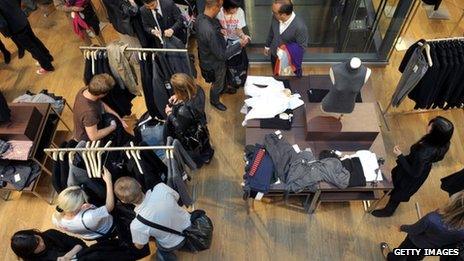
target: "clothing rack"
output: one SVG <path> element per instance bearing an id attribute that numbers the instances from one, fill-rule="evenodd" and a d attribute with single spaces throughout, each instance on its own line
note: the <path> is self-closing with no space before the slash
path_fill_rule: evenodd
<path id="1" fill-rule="evenodd" d="M 129 47 L 124 50 L 124 51 L 135 52 L 175 52 L 186 53 L 189 51 L 186 49 L 174 49 L 154 48 L 131 48 Z M 82 50 L 107 50 L 107 47 L 95 46 L 80 46 L 79 49 Z"/>
<path id="2" fill-rule="evenodd" d="M 188 70 L 190 74 L 190 76 L 194 77 L 194 72 L 192 67 L 190 63 L 190 58 L 187 49 L 178 49 L 158 48 L 134 48 L 128 47 L 124 49 L 124 52 L 148 52 L 155 53 L 159 52 L 172 53 L 185 53 L 185 55 L 187 62 Z M 90 50 L 91 51 L 103 50 L 106 51 L 108 47 L 96 46 L 81 46 L 78 48 L 82 51 Z"/>
<path id="3" fill-rule="evenodd" d="M 44 152 L 48 154 L 55 152 L 73 152 L 92 151 L 101 151 L 105 152 L 114 151 L 121 151 L 142 150 L 166 150 L 170 151 L 174 149 L 174 147 L 172 146 L 139 146 L 135 147 L 111 147 L 103 148 L 105 147 L 89 148 L 50 148 L 44 149 Z"/>
<path id="4" fill-rule="evenodd" d="M 390 100 L 389 104 L 385 110 L 382 109 L 382 106 L 378 100 L 377 102 L 377 106 L 378 104 L 384 123 L 388 130 L 390 130 L 387 122 L 386 119 L 387 116 L 401 115 L 412 114 L 416 114 L 432 112 L 440 111 L 442 109 L 422 109 L 410 111 L 397 112 L 393 113 L 389 113 L 390 110 L 392 106 L 392 101 Z M 432 42 L 447 41 L 460 40 L 464 41 L 464 37 L 447 37 L 449 38 L 444 38 L 426 39 L 426 42 Z M 461 109 L 463 108 L 451 108 L 453 109 L 449 109 L 447 110 Z"/>

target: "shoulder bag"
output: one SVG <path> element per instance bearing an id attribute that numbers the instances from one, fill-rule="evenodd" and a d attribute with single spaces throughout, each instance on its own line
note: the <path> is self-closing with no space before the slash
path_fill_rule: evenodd
<path id="1" fill-rule="evenodd" d="M 141 216 L 137 214 L 136 219 L 142 223 L 153 228 L 177 235 L 185 238 L 185 243 L 183 248 L 189 251 L 193 252 L 197 252 L 208 249 L 210 248 L 212 240 L 213 228 L 213 223 L 203 210 L 196 210 L 191 213 L 191 225 L 187 228 L 181 232 L 161 225 L 147 220 Z"/>

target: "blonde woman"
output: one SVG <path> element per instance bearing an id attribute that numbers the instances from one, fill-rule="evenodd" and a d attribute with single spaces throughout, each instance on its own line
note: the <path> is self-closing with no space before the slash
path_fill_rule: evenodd
<path id="1" fill-rule="evenodd" d="M 209 132 L 206 125 L 207 124 L 206 115 L 204 111 L 205 105 L 205 94 L 201 87 L 196 85 L 193 78 L 186 74 L 182 73 L 176 73 L 171 78 L 170 82 L 175 94 L 169 99 L 169 103 L 165 109 L 167 117 L 166 134 L 180 141 L 180 142 L 198 166 L 199 167 L 210 162 L 214 154 L 214 151 L 211 146 L 209 136 Z"/>
<path id="2" fill-rule="evenodd" d="M 113 218 L 110 213 L 114 207 L 114 199 L 112 177 L 109 171 L 105 167 L 103 175 L 103 179 L 106 185 L 106 204 L 98 208 L 91 204 L 87 203 L 87 194 L 78 186 L 71 186 L 61 192 L 58 196 L 56 209 L 57 211 L 53 216 L 52 220 L 55 226 L 65 231 L 78 235 L 85 240 L 97 240 L 107 238 L 111 236 L 115 226 L 114 225 Z"/>
<path id="3" fill-rule="evenodd" d="M 450 202 L 442 208 L 429 213 L 414 224 L 410 225 L 403 225 L 399 227 L 399 231 L 404 232 L 408 234 L 404 241 L 400 245 L 398 249 L 439 249 L 448 246 L 454 246 L 449 248 L 453 248 L 458 243 L 464 241 L 464 192 L 462 191 L 457 193 L 452 197 Z M 402 256 L 396 256 L 392 251 L 391 253 L 388 244 L 384 242 L 380 244 L 382 252 L 387 260 L 422 260 L 425 254 L 423 250 L 418 255 Z"/>

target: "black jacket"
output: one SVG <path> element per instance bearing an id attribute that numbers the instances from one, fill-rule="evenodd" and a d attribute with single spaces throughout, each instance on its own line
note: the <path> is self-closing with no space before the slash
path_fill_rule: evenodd
<path id="1" fill-rule="evenodd" d="M 108 14 L 108 19 L 115 29 L 117 31 L 122 34 L 126 34 L 131 36 L 135 36 L 135 31 L 132 24 L 131 19 L 139 14 L 139 10 L 138 6 L 133 6 L 126 0 L 102 0 L 105 6 Z"/>
<path id="2" fill-rule="evenodd" d="M 205 70 L 214 70 L 217 68 L 225 68 L 227 59 L 241 50 L 241 47 L 239 43 L 229 46 L 227 46 L 224 37 L 221 32 L 222 26 L 216 18 L 211 18 L 201 13 L 198 17 L 195 25 L 197 34 L 198 52 L 200 63 L 200 67 Z"/>
<path id="3" fill-rule="evenodd" d="M 21 9 L 19 1 L 13 0 L 5 0 L 0 2 L 0 32 L 6 36 L 10 36 L 18 33 L 25 29 L 29 24 L 26 16 Z"/>
<path id="4" fill-rule="evenodd" d="M 185 27 L 184 24 L 184 20 L 181 13 L 179 9 L 172 0 L 158 0 L 161 6 L 162 17 L 162 21 L 158 21 L 160 25 L 162 32 L 167 29 L 173 29 L 175 34 L 178 38 L 182 38 L 183 31 Z M 148 9 L 143 5 L 140 9 L 144 30 L 151 35 L 151 30 L 158 26 L 157 25 L 152 13 L 152 11 Z"/>
<path id="5" fill-rule="evenodd" d="M 32 257 L 24 259 L 30 261 L 34 260 L 47 261 L 55 261 L 59 257 L 63 256 L 77 245 L 81 245 L 84 249 L 88 247 L 82 240 L 68 235 L 59 231 L 51 229 L 41 233 L 40 235 L 44 241 L 46 247 L 44 251 L 38 254 L 34 254 Z"/>
<path id="6" fill-rule="evenodd" d="M 420 143 L 418 144 L 414 144 L 410 149 L 410 154 L 405 156 L 401 155 L 396 159 L 397 165 L 392 171 L 392 179 L 394 186 L 394 188 L 391 193 L 391 199 L 396 201 L 403 202 L 409 201 L 410 197 L 415 194 L 426 180 L 431 170 L 433 163 L 442 160 L 444 156 L 438 155 L 437 149 L 424 143 Z"/>
<path id="7" fill-rule="evenodd" d="M 449 196 L 450 196 L 460 191 L 464 190 L 464 169 L 461 169 L 461 170 L 452 174 L 441 179 L 442 184 L 441 185 L 441 189 L 442 189 L 447 192 L 448 192 Z"/>

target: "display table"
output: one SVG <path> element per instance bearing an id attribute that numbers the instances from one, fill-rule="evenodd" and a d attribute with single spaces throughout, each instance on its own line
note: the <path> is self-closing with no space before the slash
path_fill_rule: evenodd
<path id="1" fill-rule="evenodd" d="M 55 138 L 59 121 L 63 122 L 61 118 L 61 113 L 56 112 L 49 103 L 13 103 L 9 105 L 12 116 L 11 122 L 0 125 L 0 138 L 23 140 L 32 140 L 33 144 L 28 158 L 41 166 L 41 174 L 28 186 L 20 192 L 31 193 L 51 204 L 53 199 L 53 195 L 54 191 L 50 181 L 52 173 L 46 163 L 47 158 L 40 149 L 50 146 Z M 7 196 L 3 199 L 8 200 L 11 191 L 18 191 L 15 187 L 8 183 L 6 187 L 0 188 L 1 191 L 7 191 Z M 46 121 L 50 120 L 53 114 L 57 118 L 52 125 L 48 125 Z M 30 117 L 26 114 L 20 115 L 25 112 L 30 112 L 36 116 Z M 28 135 L 22 135 L 23 130 L 27 130 Z M 40 186 L 39 183 L 45 183 L 44 186 Z M 44 177 L 43 172 L 49 174 Z M 41 194 L 49 194 L 48 197 Z M 69 131 L 69 127 L 65 124 Z"/>
<path id="2" fill-rule="evenodd" d="M 320 75 L 298 78 L 288 78 L 292 92 L 300 93 L 305 104 L 294 111 L 294 119 L 291 130 L 281 131 L 283 137 L 291 144 L 297 144 L 302 149 L 310 147 L 316 157 L 322 150 L 335 149 L 347 154 L 360 150 L 370 150 L 376 153 L 378 158 L 385 158 L 386 154 L 382 135 L 380 131 L 378 118 L 370 81 L 365 85 L 361 93 L 364 103 L 356 104 L 357 114 L 362 114 L 367 120 L 357 125 L 354 121 L 360 122 L 354 115 L 347 114 L 342 117 L 342 129 L 333 129 L 331 125 L 322 125 L 320 121 L 312 121 L 313 117 L 323 116 L 318 108 L 320 104 L 309 103 L 307 92 L 310 88 L 319 89 L 327 89 L 331 84 L 329 76 Z M 285 189 L 277 187 L 272 189 L 265 196 L 285 195 L 287 197 L 293 195 L 306 196 L 304 207 L 308 213 L 313 213 L 321 202 L 342 202 L 359 200 L 364 201 L 376 200 L 370 209 L 374 207 L 393 187 L 390 170 L 384 164 L 381 168 L 383 181 L 375 183 L 369 183 L 363 187 L 352 187 L 344 189 L 340 189 L 330 184 L 323 182 L 319 183 L 318 189 L 314 193 L 307 191 L 298 194 L 286 193 Z M 249 120 L 244 134 L 246 144 L 262 144 L 266 135 L 278 131 L 274 129 L 260 129 L 259 120 Z M 337 137 L 337 133 L 342 136 Z"/>

